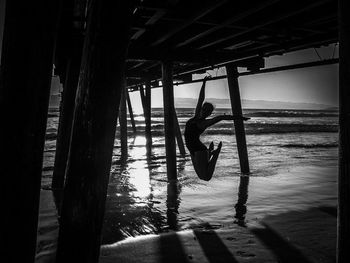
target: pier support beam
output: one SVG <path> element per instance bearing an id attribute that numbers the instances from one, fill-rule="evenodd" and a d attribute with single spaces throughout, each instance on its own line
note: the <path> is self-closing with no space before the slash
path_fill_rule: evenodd
<path id="1" fill-rule="evenodd" d="M 119 119 L 120 129 L 120 134 L 121 154 L 121 158 L 123 161 L 127 160 L 128 153 L 127 130 L 127 114 L 126 95 L 127 91 L 126 88 L 126 84 L 123 88 L 122 86 L 120 105 Z"/>
<path id="2" fill-rule="evenodd" d="M 232 111 L 233 115 L 242 115 L 242 111 L 240 93 L 239 89 L 238 76 L 238 71 L 236 66 L 232 65 L 227 65 L 226 67 L 228 83 L 230 98 Z M 241 173 L 244 174 L 249 174 L 250 171 L 248 157 L 245 132 L 243 120 L 234 120 L 235 132 L 237 146 L 240 163 Z"/>
<path id="3" fill-rule="evenodd" d="M 36 1 L 16 0 L 6 1 L 4 30 L 3 35 L 0 80 L 0 117 L 1 121 L 0 136 L 0 170 L 1 178 L 0 201 L 1 212 L 0 235 L 0 253 L 2 262 L 35 262 L 37 229 L 43 155 L 48 108 L 52 71 L 54 47 L 59 6 L 59 1 L 52 1 L 40 0 Z M 19 253 L 19 237 L 22 245 Z"/>
<path id="4" fill-rule="evenodd" d="M 151 87 L 149 81 L 146 81 L 145 90 L 142 85 L 139 88 L 141 100 L 143 108 L 144 115 L 145 121 L 145 128 L 146 146 L 147 152 L 151 152 L 150 151 L 152 144 L 151 125 Z"/>
<path id="5" fill-rule="evenodd" d="M 182 156 L 184 156 L 186 155 L 186 151 L 184 145 L 183 139 L 182 137 L 182 133 L 179 124 L 176 112 L 176 110 L 174 110 L 174 117 L 176 133 L 176 139 L 179 151 Z"/>
<path id="6" fill-rule="evenodd" d="M 141 102 L 144 115 L 144 117 L 146 120 L 145 113 L 146 115 L 145 110 L 145 95 L 143 85 L 141 85 L 140 87 L 139 85 L 140 98 Z"/>
<path id="7" fill-rule="evenodd" d="M 165 141 L 166 153 L 167 175 L 168 181 L 176 180 L 177 178 L 176 156 L 175 131 L 175 109 L 174 105 L 173 82 L 173 66 L 172 62 L 166 61 L 162 61 L 162 83 L 163 87 L 164 121 Z"/>
<path id="8" fill-rule="evenodd" d="M 241 226 L 245 226 L 245 217 L 247 210 L 246 204 L 248 199 L 248 190 L 249 180 L 249 176 L 241 175 L 240 178 L 238 193 L 238 199 L 236 205 L 235 203 L 235 208 L 236 214 L 235 213 L 236 223 Z"/>
<path id="9" fill-rule="evenodd" d="M 62 189 L 64 185 L 65 173 L 69 149 L 71 134 L 71 129 L 73 120 L 73 116 L 75 103 L 75 97 L 77 89 L 79 77 L 83 42 L 83 38 L 76 38 L 74 40 L 70 58 L 67 65 L 66 76 L 63 87 L 63 91 L 61 101 L 60 113 L 56 145 L 55 162 L 53 175 L 52 182 L 52 188 L 57 189 Z"/>
<path id="10" fill-rule="evenodd" d="M 144 106 L 145 106 L 144 110 L 145 114 L 145 119 L 146 127 L 145 125 L 146 143 L 146 147 L 148 150 L 149 151 L 152 146 L 152 142 L 151 123 L 151 88 L 150 81 L 147 80 L 146 82 L 145 89 Z"/>
<path id="11" fill-rule="evenodd" d="M 338 228 L 337 251 L 337 263 L 349 262 L 350 258 L 349 248 L 350 244 L 350 18 L 348 12 L 350 5 L 349 1 L 345 0 L 339 0 L 338 10 L 339 24 L 339 164 L 338 187 Z"/>
<path id="12" fill-rule="evenodd" d="M 82 60 L 82 67 L 78 87 L 74 114 L 70 149 L 66 174 L 66 180 L 63 198 L 56 258 L 56 263 L 71 262 L 89 263 L 98 262 L 107 188 L 110 171 L 116 126 L 122 89 L 124 88 L 124 72 L 132 13 L 134 9 L 134 1 L 104 1 L 90 0 L 88 8 L 88 20 Z"/>
<path id="13" fill-rule="evenodd" d="M 130 92 L 126 91 L 126 96 L 128 108 L 130 119 L 132 127 L 134 133 L 135 135 L 137 131 L 134 118 L 132 106 L 130 98 L 129 93 Z"/>

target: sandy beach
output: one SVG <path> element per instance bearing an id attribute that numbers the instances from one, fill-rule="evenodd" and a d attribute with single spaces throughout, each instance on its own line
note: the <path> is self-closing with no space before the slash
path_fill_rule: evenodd
<path id="1" fill-rule="evenodd" d="M 100 0 L 68 1 L 22 1 L 20 5 L 8 0 L 0 0 L 0 104 L 3 124 L 0 130 L 0 150 L 3 178 L 0 202 L 4 216 L 0 238 L 1 258 L 3 262 L 74 263 L 193 263 L 265 263 L 348 263 L 349 232 L 350 109 L 349 105 L 350 19 L 345 11 L 350 9 L 349 1 L 342 0 L 280 1 L 175 0 L 107 1 Z"/>
<path id="2" fill-rule="evenodd" d="M 320 262 L 335 262 L 336 218 L 332 215 L 328 214 L 317 208 L 312 208 L 304 211 L 293 211 L 278 215 L 269 217 L 243 228 L 238 226 L 223 230 L 199 230 L 175 232 L 155 236 L 155 235 L 129 239 L 115 244 L 102 246 L 101 251 L 100 262 L 216 262 Z"/>
<path id="3" fill-rule="evenodd" d="M 214 220 L 210 220 L 209 212 L 202 217 L 207 219 L 199 226 L 184 230 L 175 231 L 169 230 L 165 233 L 144 235 L 127 238 L 123 240 L 101 246 L 100 262 L 335 262 L 336 230 L 336 168 L 309 167 L 295 168 L 273 177 L 250 177 L 249 196 L 247 203 L 247 213 L 244 220 L 244 224 L 239 224 L 236 218 L 232 217 L 230 222 Z M 52 191 L 42 189 L 37 262 L 53 262 L 58 230 L 57 212 Z M 271 191 L 282 186 L 290 191 Z M 233 205 L 226 208 L 232 214 L 234 210 Z M 218 183 L 213 180 L 212 187 L 216 187 Z M 182 204 L 190 201 L 183 197 Z M 318 185 L 311 183 L 318 178 Z M 208 212 L 211 205 L 207 200 Z M 331 181 L 334 185 L 333 189 L 329 186 Z M 300 189 L 300 181 L 305 182 Z M 226 204 L 224 194 L 222 202 Z M 199 212 L 204 209 L 198 206 Z M 260 206 L 265 202 L 267 206 Z"/>
<path id="4" fill-rule="evenodd" d="M 223 145 L 213 178 L 207 183 L 196 177 L 189 155 L 184 156 L 178 155 L 178 182 L 169 184 L 166 179 L 166 166 L 163 131 L 163 109 L 153 109 L 153 149 L 147 156 L 142 124 L 144 120 L 142 115 L 134 116 L 139 127 L 136 136 L 129 134 L 128 161 L 120 162 L 119 130 L 116 135 L 101 241 L 101 262 L 331 262 L 335 262 L 337 186 L 337 125 L 337 113 L 333 111 L 250 110 L 245 113 L 253 118 L 246 124 L 248 148 L 251 170 L 250 176 L 240 176 L 236 144 L 230 123 L 222 123 L 209 129 L 202 138 L 205 144 L 222 141 Z M 63 192 L 50 190 L 55 152 L 55 138 L 57 130 L 57 112 L 52 111 L 48 123 L 43 169 L 39 228 L 38 235 L 37 262 L 54 262 L 58 228 L 58 214 L 55 202 L 59 202 Z M 178 109 L 179 122 L 182 129 L 194 109 Z M 226 113 L 226 109 L 217 109 L 216 114 Z"/>

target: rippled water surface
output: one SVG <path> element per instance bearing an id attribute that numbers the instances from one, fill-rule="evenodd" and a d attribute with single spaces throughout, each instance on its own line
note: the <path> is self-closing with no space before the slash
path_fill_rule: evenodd
<path id="1" fill-rule="evenodd" d="M 250 110 L 245 113 L 252 118 L 246 124 L 247 140 L 251 173 L 250 177 L 240 176 L 235 139 L 231 122 L 223 122 L 209 129 L 202 137 L 203 142 L 208 144 L 213 140 L 216 146 L 222 140 L 223 145 L 213 179 L 208 182 L 200 181 L 195 173 L 189 156 L 178 156 L 178 183 L 167 184 L 163 128 L 162 110 L 153 110 L 153 147 L 151 152 L 147 154 L 143 132 L 143 116 L 136 116 L 139 132 L 134 136 L 130 130 L 129 143 L 129 155 L 126 162 L 121 163 L 118 136 L 116 136 L 112 168 L 109 185 L 103 234 L 103 243 L 112 243 L 131 236 L 199 227 L 208 228 L 217 228 L 228 227 L 235 223 L 250 223 L 269 214 L 276 214 L 290 210 L 296 210 L 320 206 L 336 206 L 337 144 L 337 113 L 328 111 L 274 111 Z M 57 112 L 52 110 L 48 125 L 45 158 L 42 183 L 44 188 L 50 184 L 55 150 L 55 134 L 57 126 Z M 188 109 L 177 109 L 182 131 L 185 122 L 193 111 Z M 217 110 L 217 113 L 230 112 L 226 110 Z"/>

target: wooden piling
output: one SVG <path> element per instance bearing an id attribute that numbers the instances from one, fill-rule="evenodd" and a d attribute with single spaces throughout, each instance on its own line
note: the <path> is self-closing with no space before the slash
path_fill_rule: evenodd
<path id="1" fill-rule="evenodd" d="M 337 230 L 338 234 L 337 239 L 337 263 L 349 262 L 350 256 L 348 249 L 350 245 L 350 88 L 350 18 L 348 12 L 350 5 L 349 1 L 345 0 L 339 0 L 338 10 L 339 34 L 339 158 L 338 191 L 338 226 Z"/>
<path id="2" fill-rule="evenodd" d="M 146 114 L 145 111 L 145 98 L 144 89 L 142 85 L 140 87 L 139 85 L 140 98 L 143 110 L 144 116 L 146 119 L 145 114 Z"/>
<path id="3" fill-rule="evenodd" d="M 66 174 L 66 180 L 63 198 L 56 258 L 56 263 L 71 262 L 98 262 L 99 257 L 101 234 L 107 189 L 110 171 L 116 126 L 122 89 L 124 88 L 124 71 L 132 13 L 134 9 L 134 1 L 104 1 L 90 0 L 88 7 L 88 20 L 82 62 L 82 67 L 79 81 L 74 114 L 70 149 Z"/>
<path id="4" fill-rule="evenodd" d="M 126 91 L 126 96 L 128 108 L 130 119 L 130 120 L 134 134 L 136 134 L 137 131 L 135 123 L 133 111 L 131 102 L 130 98 L 129 93 L 130 92 Z"/>
<path id="5" fill-rule="evenodd" d="M 240 176 L 240 179 L 238 193 L 238 199 L 236 204 L 235 205 L 235 212 L 236 210 L 235 218 L 237 219 L 236 223 L 243 226 L 245 225 L 245 217 L 247 210 L 246 205 L 248 198 L 248 190 L 249 180 L 249 176 L 248 176 L 242 175 L 244 176 Z"/>
<path id="6" fill-rule="evenodd" d="M 145 89 L 144 104 L 145 108 L 144 107 L 145 117 L 145 121 L 146 125 L 145 125 L 146 145 L 147 149 L 150 149 L 151 145 L 152 147 L 152 142 L 151 123 L 151 88 L 150 81 L 147 80 L 146 82 Z"/>
<path id="7" fill-rule="evenodd" d="M 176 139 L 179 151 L 182 156 L 186 155 L 186 152 L 184 144 L 181 130 L 179 124 L 176 112 L 176 110 L 174 110 L 174 117 L 176 133 Z"/>
<path id="8" fill-rule="evenodd" d="M 126 99 L 126 94 L 127 90 L 126 89 L 126 84 L 123 88 L 122 86 L 120 105 L 119 119 L 120 129 L 120 137 L 121 153 L 121 157 L 122 161 L 127 159 L 128 151 L 127 132 L 127 118 Z"/>
<path id="9" fill-rule="evenodd" d="M 179 201 L 179 195 L 180 189 L 177 181 L 172 181 L 167 184 L 167 198 L 166 203 L 167 209 L 166 213 L 167 217 L 167 223 L 170 229 L 174 231 L 178 231 L 179 230 L 178 217 L 179 212 L 178 211 L 180 202 Z"/>
<path id="10" fill-rule="evenodd" d="M 57 135 L 55 159 L 53 175 L 52 182 L 52 188 L 58 189 L 63 188 L 65 176 L 65 173 L 69 149 L 71 135 L 71 131 L 75 102 L 75 97 L 77 89 L 79 77 L 83 42 L 83 38 L 75 38 L 72 46 L 71 56 L 68 62 L 67 67 L 66 79 L 65 79 L 63 87 L 63 91 L 61 101 L 60 114 Z"/>
<path id="11" fill-rule="evenodd" d="M 142 85 L 139 88 L 141 101 L 142 103 L 143 110 L 145 122 L 145 130 L 146 144 L 147 152 L 150 152 L 150 149 L 152 145 L 151 125 L 151 89 L 150 82 L 146 80 L 145 90 Z"/>
<path id="12" fill-rule="evenodd" d="M 164 61 L 162 64 L 162 80 L 163 88 L 164 120 L 165 142 L 166 152 L 167 174 L 168 181 L 176 180 L 177 178 L 176 156 L 175 131 L 175 117 L 174 119 L 175 113 L 174 101 L 173 86 L 173 66 L 172 62 L 168 61 Z"/>
<path id="13" fill-rule="evenodd" d="M 232 65 L 227 65 L 226 67 L 228 83 L 230 98 L 232 111 L 233 115 L 242 115 L 242 111 L 240 93 L 239 89 L 238 76 L 238 71 L 236 66 Z M 249 163 L 246 143 L 246 139 L 244 125 L 243 120 L 234 120 L 235 132 L 240 163 L 241 170 L 242 174 L 249 174 L 250 170 L 249 167 Z"/>
<path id="14" fill-rule="evenodd" d="M 1 121 L 0 136 L 0 160 L 1 178 L 0 201 L 1 212 L 0 235 L 0 253 L 2 262 L 34 262 L 35 257 L 39 203 L 44 145 L 52 71 L 54 47 L 59 6 L 59 1 L 50 1 L 42 0 L 34 1 L 19 0 L 15 1 L 6 1 L 0 76 L 0 117 Z M 23 246 L 19 249 L 19 240 Z"/>

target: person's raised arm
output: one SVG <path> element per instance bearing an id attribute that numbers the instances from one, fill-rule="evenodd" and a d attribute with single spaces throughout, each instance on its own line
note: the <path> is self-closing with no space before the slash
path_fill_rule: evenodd
<path id="1" fill-rule="evenodd" d="M 250 119 L 251 118 L 244 117 L 240 115 L 220 115 L 213 118 L 204 120 L 197 124 L 200 128 L 205 129 L 221 121 L 226 120 L 238 120 L 240 119 L 245 121 Z"/>
<path id="2" fill-rule="evenodd" d="M 205 97 L 205 90 L 206 82 L 209 77 L 207 75 L 203 80 L 203 82 L 200 92 L 196 108 L 195 112 L 195 116 L 198 117 L 200 113 L 202 105 L 204 101 Z"/>

